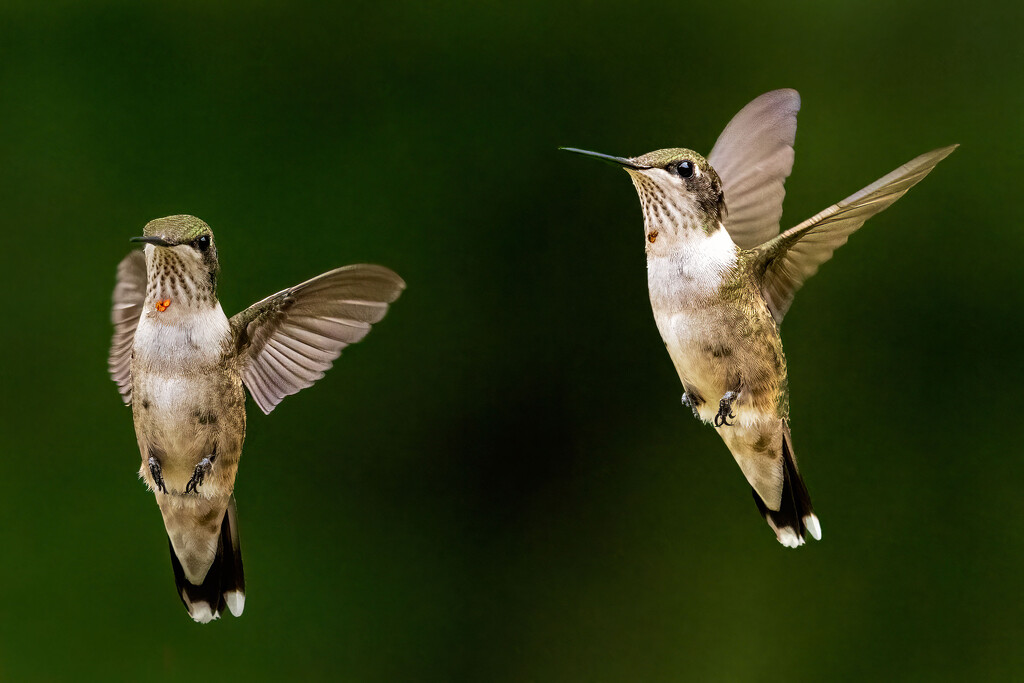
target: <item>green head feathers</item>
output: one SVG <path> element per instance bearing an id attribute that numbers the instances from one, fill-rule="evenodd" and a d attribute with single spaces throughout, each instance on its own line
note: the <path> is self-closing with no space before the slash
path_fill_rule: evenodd
<path id="1" fill-rule="evenodd" d="M 143 236 L 131 238 L 131 241 L 149 244 L 155 247 L 148 261 L 148 268 L 150 279 L 159 272 L 165 279 L 169 278 L 182 286 L 180 291 L 187 292 L 189 298 L 199 298 L 208 302 L 215 302 L 217 277 L 219 270 L 219 263 L 211 229 L 205 222 L 191 215 L 174 215 L 153 220 L 146 224 Z"/>
<path id="2" fill-rule="evenodd" d="M 148 238 L 153 237 L 161 239 L 171 245 L 190 244 L 204 235 L 212 242 L 212 231 L 207 223 L 194 216 L 188 215 L 174 215 L 155 219 L 146 224 L 143 235 Z"/>
<path id="3" fill-rule="evenodd" d="M 721 183 L 718 175 L 703 156 L 691 150 L 683 148 L 668 148 L 650 152 L 631 160 L 636 166 L 644 168 L 660 168 L 672 172 L 678 169 L 678 165 L 688 160 L 702 174 L 710 175 L 714 184 L 720 187 Z"/>

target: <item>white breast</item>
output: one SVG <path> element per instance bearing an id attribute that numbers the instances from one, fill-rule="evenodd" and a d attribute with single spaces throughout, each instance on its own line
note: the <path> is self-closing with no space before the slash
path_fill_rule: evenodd
<path id="1" fill-rule="evenodd" d="M 648 281 L 652 305 L 656 314 L 679 311 L 716 293 L 724 280 L 737 265 L 737 248 L 724 228 L 721 227 L 709 236 L 698 230 L 687 230 L 671 238 L 671 249 L 648 254 Z"/>
<path id="2" fill-rule="evenodd" d="M 173 375 L 187 368 L 198 368 L 216 365 L 221 359 L 230 335 L 230 325 L 218 301 L 214 306 L 200 309 L 158 311 L 151 307 L 141 317 L 135 336 L 133 352 L 137 361 L 152 371 L 166 375 Z"/>

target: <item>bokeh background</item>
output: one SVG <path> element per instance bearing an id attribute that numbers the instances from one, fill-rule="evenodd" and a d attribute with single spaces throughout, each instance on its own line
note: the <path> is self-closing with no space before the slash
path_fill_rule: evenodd
<path id="1" fill-rule="evenodd" d="M 0 9 L 0 201 L 4 236 L 0 504 L 0 680 L 679 681 L 1002 681 L 1024 678 L 1024 471 L 1020 442 L 1021 193 L 1024 94 L 1020 4 L 677 2 L 126 2 L 6 2 Z M 781 548 L 757 513 L 745 482 L 714 431 L 693 421 L 649 312 L 640 208 L 626 174 L 555 150 L 563 144 L 628 156 L 671 145 L 708 151 L 730 117 L 757 94 L 780 86 L 801 90 L 803 108 L 783 222 L 787 228 L 928 149 L 956 142 L 963 146 L 894 207 L 870 221 L 800 293 L 782 329 L 790 363 L 795 447 L 822 522 L 824 539 L 796 551 Z M 320 384 L 284 401 L 268 419 L 250 404 L 249 436 L 236 488 L 249 597 L 243 618 L 192 624 L 176 597 L 159 513 L 140 481 L 131 419 L 106 371 L 115 266 L 147 220 L 172 213 L 196 213 L 215 229 L 222 258 L 220 297 L 227 312 L 345 262 L 382 262 L 406 277 L 408 290 L 364 343 L 349 349 Z"/>

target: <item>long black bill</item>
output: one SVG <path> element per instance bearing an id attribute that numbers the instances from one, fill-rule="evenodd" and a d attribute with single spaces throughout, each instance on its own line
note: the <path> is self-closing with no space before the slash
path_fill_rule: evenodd
<path id="1" fill-rule="evenodd" d="M 641 170 L 650 167 L 637 164 L 633 160 L 626 158 L 613 156 L 575 148 L 563 147 L 558 149 L 594 158 L 620 167 Z"/>
<path id="2" fill-rule="evenodd" d="M 153 244 L 157 246 L 166 247 L 174 246 L 173 244 L 157 236 L 139 236 L 135 237 L 131 237 L 129 242 L 139 242 Z"/>

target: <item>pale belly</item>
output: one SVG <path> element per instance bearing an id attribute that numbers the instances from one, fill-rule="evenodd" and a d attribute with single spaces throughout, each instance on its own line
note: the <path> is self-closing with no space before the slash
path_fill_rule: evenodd
<path id="1" fill-rule="evenodd" d="M 174 376 L 168 377 L 146 372 L 139 378 L 135 385 L 138 407 L 136 419 L 144 422 L 148 437 L 171 455 L 189 453 L 197 449 L 196 439 L 208 430 L 202 428 L 217 423 L 219 414 L 223 412 L 219 395 L 222 384 L 209 375 Z"/>
<path id="2" fill-rule="evenodd" d="M 142 459 L 141 476 L 154 487 L 151 458 L 157 460 L 168 492 L 185 492 L 199 462 L 207 457 L 215 463 L 203 481 L 201 495 L 222 495 L 231 491 L 245 430 L 244 393 L 238 372 L 222 358 L 225 340 L 230 331 L 228 322 L 218 304 L 201 312 L 180 311 L 176 318 L 149 313 L 141 319 L 136 335 L 132 361 L 133 415 Z"/>
<path id="3" fill-rule="evenodd" d="M 751 424 L 778 417 L 786 385 L 785 362 L 778 336 L 772 329 L 767 334 L 755 329 L 736 311 L 723 307 L 678 312 L 670 315 L 656 316 L 659 330 L 684 388 L 704 402 L 697 407 L 702 419 L 712 421 L 719 409 L 719 401 L 729 392 L 739 392 L 731 411 L 741 423 Z"/>
<path id="4" fill-rule="evenodd" d="M 196 465 L 204 458 L 214 456 L 219 471 L 230 466 L 233 481 L 233 464 L 237 462 L 244 437 L 244 397 L 239 380 L 233 381 L 221 373 L 211 372 L 174 376 L 166 376 L 154 373 L 141 373 L 135 384 L 133 410 L 142 459 L 143 476 L 149 475 L 149 456 L 159 460 L 167 487 L 171 490 L 184 490 L 192 476 Z"/>
<path id="5" fill-rule="evenodd" d="M 739 381 L 739 369 L 733 361 L 737 349 L 730 332 L 716 332 L 721 328 L 720 321 L 703 312 L 685 312 L 660 317 L 658 327 L 682 383 L 687 390 L 698 394 L 705 400 L 720 397 Z"/>

